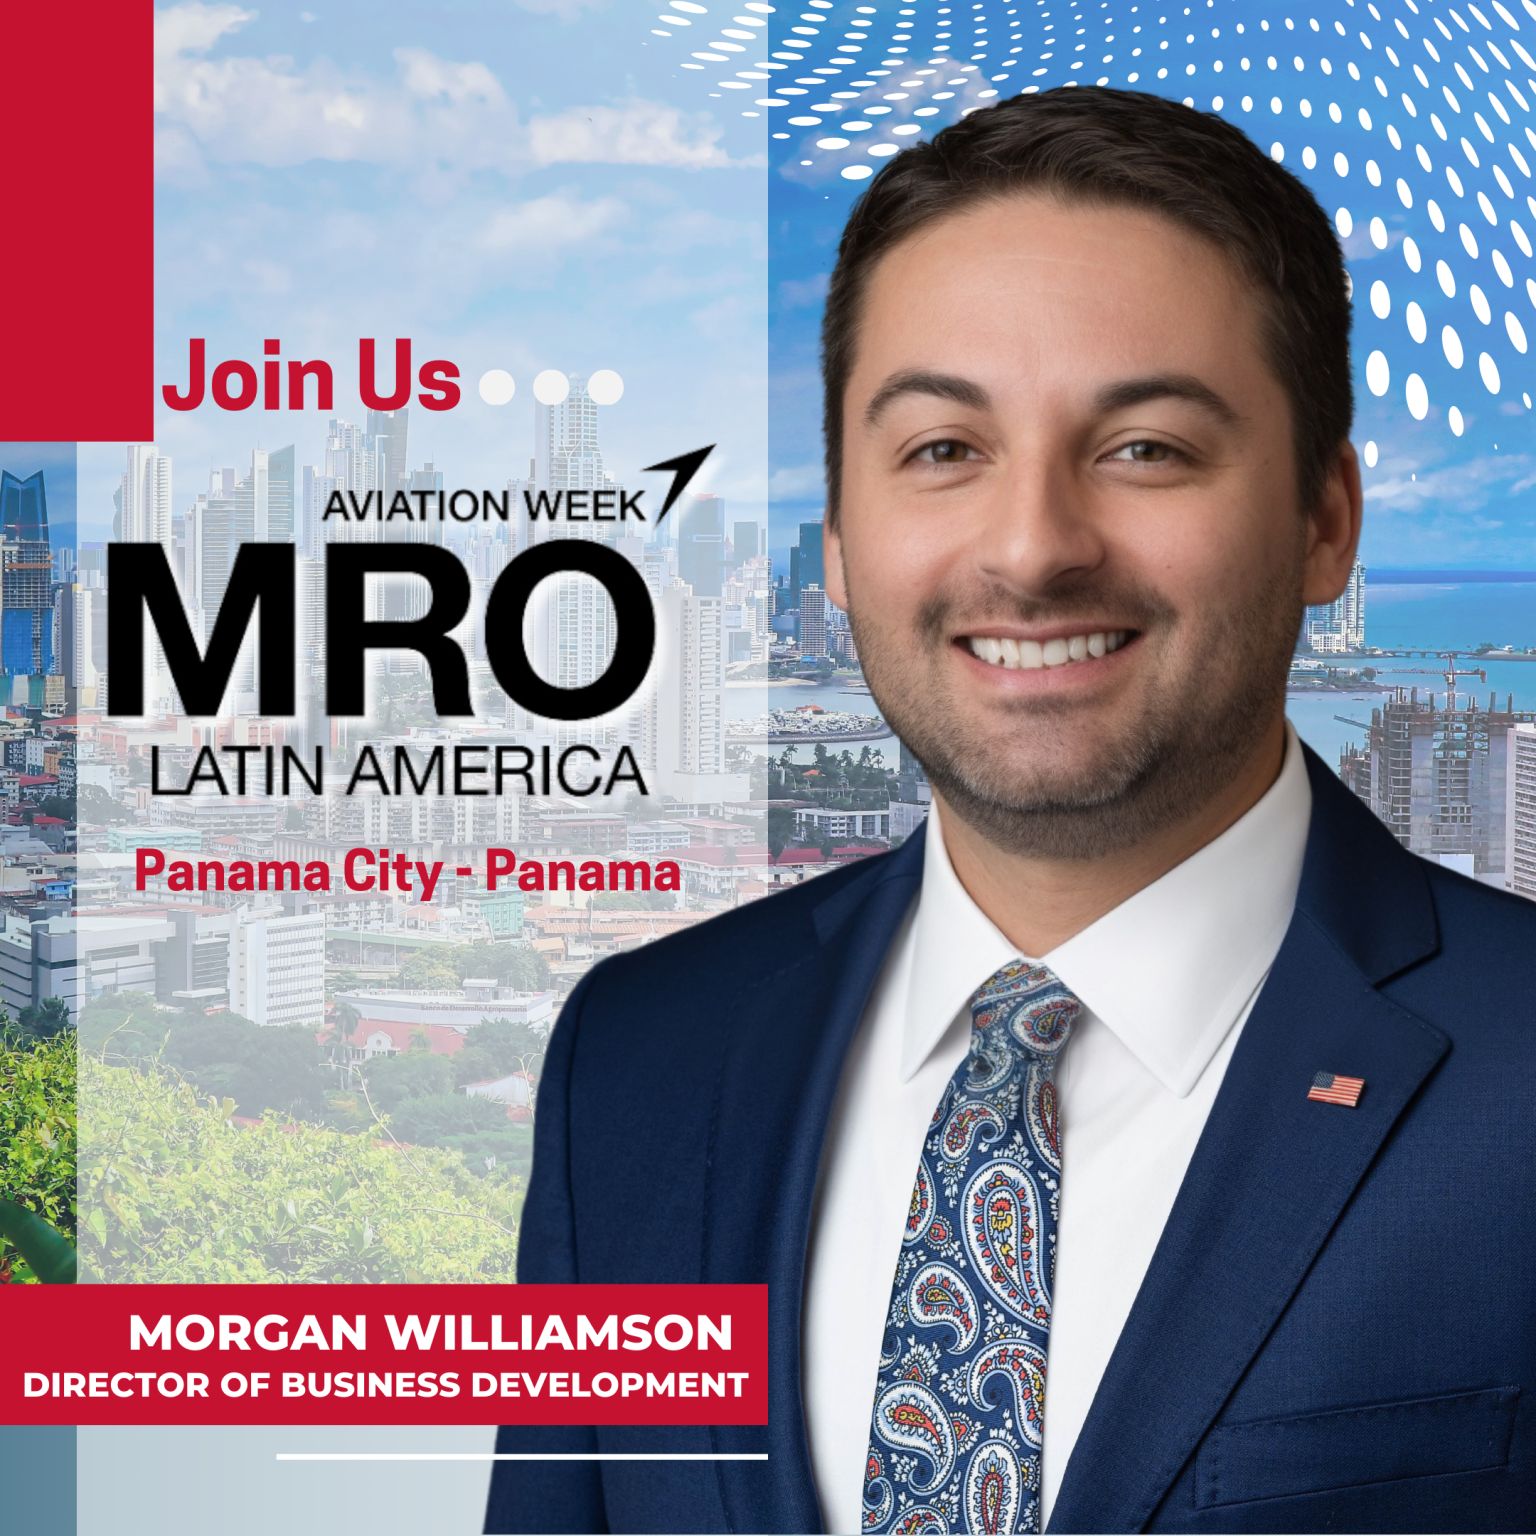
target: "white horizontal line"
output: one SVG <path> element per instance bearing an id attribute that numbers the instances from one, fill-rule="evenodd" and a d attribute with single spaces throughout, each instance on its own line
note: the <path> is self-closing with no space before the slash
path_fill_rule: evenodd
<path id="1" fill-rule="evenodd" d="M 323 1462 L 372 1461 L 444 1461 L 448 1462 L 517 1461 L 768 1461 L 768 1453 L 571 1453 L 416 1452 L 276 1453 L 275 1460 L 282 1461 Z"/>

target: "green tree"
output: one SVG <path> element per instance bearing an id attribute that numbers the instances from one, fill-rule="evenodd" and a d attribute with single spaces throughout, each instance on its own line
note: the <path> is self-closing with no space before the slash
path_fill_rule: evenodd
<path id="1" fill-rule="evenodd" d="M 502 941 L 484 941 L 456 947 L 450 955 L 458 979 L 488 978 L 519 991 L 539 991 L 548 989 L 550 978 L 547 961 L 527 944 Z"/>
<path id="2" fill-rule="evenodd" d="M 376 1109 L 392 1112 L 406 1101 L 424 1096 L 451 1092 L 453 1085 L 453 1066 L 450 1058 L 419 1051 L 410 1051 L 395 1056 L 375 1058 L 359 1066 L 359 1071 L 367 1085 L 368 1095 Z"/>
<path id="3" fill-rule="evenodd" d="M 312 1029 L 307 1026 L 260 1027 L 236 1014 L 201 1015 L 184 1013 L 170 1017 L 160 1060 L 207 1096 L 233 1098 L 240 1114 L 255 1117 L 269 1110 L 305 1118 L 319 1116 L 324 1110 L 332 1079 L 322 1065 Z"/>
<path id="4" fill-rule="evenodd" d="M 156 1055 L 163 1047 L 169 1027 L 169 1015 L 160 1009 L 153 997 L 143 993 L 126 992 L 104 995 L 91 1001 L 82 1010 L 79 1021 L 80 1048 L 107 1060 L 141 1061 Z"/>
<path id="5" fill-rule="evenodd" d="M 71 1023 L 68 1005 L 62 998 L 54 997 L 29 1006 L 21 1011 L 18 1021 L 24 1034 L 31 1039 L 42 1040 L 54 1037 L 70 1027 Z"/>
<path id="6" fill-rule="evenodd" d="M 74 1033 L 67 1030 L 44 1039 L 24 1039 L 15 1027 L 0 1032 L 0 1200 L 9 1200 L 35 1214 L 55 1229 L 73 1238 L 76 1228 L 76 1119 L 77 1043 Z M 35 1278 L 9 1241 L 0 1237 L 0 1279 L 23 1283 Z"/>
<path id="7" fill-rule="evenodd" d="M 444 1092 L 408 1099 L 399 1105 L 391 1115 L 391 1130 L 402 1140 L 423 1145 L 440 1145 L 445 1137 L 497 1130 L 507 1123 L 506 1106 L 496 1100 L 460 1093 Z"/>
<path id="8" fill-rule="evenodd" d="M 646 891 L 636 890 L 632 891 L 609 891 L 597 893 L 592 897 L 592 906 L 599 910 L 676 910 L 678 893 L 674 892 L 654 890 Z"/>
<path id="9" fill-rule="evenodd" d="M 502 1020 L 485 1019 L 467 1031 L 465 1047 L 452 1058 L 454 1080 L 458 1085 L 495 1080 L 516 1071 L 529 1070 L 536 1076 L 547 1046 L 547 1033 L 531 1025 Z"/>
<path id="10" fill-rule="evenodd" d="M 77 797 L 77 814 L 81 825 L 109 826 L 122 824 L 132 820 L 132 813 L 125 807 L 119 804 L 107 791 L 94 784 L 85 784 L 80 786 Z"/>
<path id="11" fill-rule="evenodd" d="M 405 961 L 400 970 L 400 984 L 406 988 L 444 992 L 457 990 L 461 977 L 453 961 L 445 955 L 432 950 L 418 950 Z"/>
<path id="12" fill-rule="evenodd" d="M 768 844 L 772 858 L 777 859 L 784 849 L 794 841 L 794 811 L 791 807 L 770 806 L 767 811 L 767 828 Z"/>

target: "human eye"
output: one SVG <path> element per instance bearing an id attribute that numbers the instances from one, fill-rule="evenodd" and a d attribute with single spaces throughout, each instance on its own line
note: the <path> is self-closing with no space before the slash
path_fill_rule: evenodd
<path id="1" fill-rule="evenodd" d="M 1108 460 L 1118 462 L 1157 465 L 1168 465 L 1190 463 L 1190 456 L 1170 443 L 1157 439 L 1136 439 L 1122 444 L 1105 456 Z"/>
<path id="2" fill-rule="evenodd" d="M 932 467 L 964 464 L 975 461 L 979 456 L 971 444 L 957 438 L 939 438 L 920 445 L 907 456 L 905 463 L 915 463 Z"/>

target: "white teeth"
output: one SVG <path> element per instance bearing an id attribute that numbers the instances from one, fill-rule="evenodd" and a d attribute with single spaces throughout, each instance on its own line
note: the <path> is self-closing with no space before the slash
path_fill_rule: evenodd
<path id="1" fill-rule="evenodd" d="M 1035 669 L 1059 666 L 1088 659 L 1099 658 L 1118 649 L 1126 642 L 1129 632 L 1125 630 L 1093 632 L 1066 637 L 1057 637 L 1044 642 L 985 636 L 970 638 L 967 643 L 974 654 L 983 661 L 1009 669 Z"/>

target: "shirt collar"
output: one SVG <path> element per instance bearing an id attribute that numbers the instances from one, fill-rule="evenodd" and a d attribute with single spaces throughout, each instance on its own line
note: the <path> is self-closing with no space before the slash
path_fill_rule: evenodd
<path id="1" fill-rule="evenodd" d="M 1288 720 L 1282 771 L 1261 799 L 1219 836 L 1040 959 L 1169 1091 L 1182 1098 L 1192 1089 L 1271 966 L 1292 916 L 1310 819 L 1311 792 L 1299 740 Z M 971 899 L 952 869 L 936 808 L 927 818 L 924 872 L 913 928 L 901 1074 L 908 1081 L 926 1061 L 982 981 L 1020 953 Z"/>

